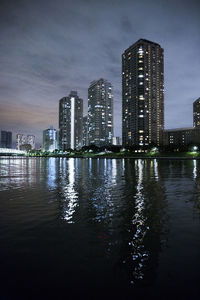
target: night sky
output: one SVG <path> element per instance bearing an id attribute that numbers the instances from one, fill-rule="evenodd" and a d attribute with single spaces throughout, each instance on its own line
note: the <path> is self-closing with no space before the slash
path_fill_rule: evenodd
<path id="1" fill-rule="evenodd" d="M 144 1 L 108 0 L 77 0 L 71 1 L 65 0 L 12 0 L 1 1 L 0 11 L 0 129 L 13 131 L 15 141 L 15 133 L 35 134 L 38 143 L 42 143 L 42 131 L 52 125 L 58 128 L 58 107 L 59 99 L 69 94 L 70 90 L 77 90 L 79 95 L 84 101 L 84 116 L 87 112 L 87 91 L 91 81 L 102 77 L 110 81 L 114 88 L 114 135 L 121 135 L 121 53 L 140 38 L 148 39 L 158 43 L 164 48 L 165 74 L 165 128 L 172 128 L 192 126 L 192 104 L 200 95 L 200 1 L 171 0 L 148 0 Z"/>

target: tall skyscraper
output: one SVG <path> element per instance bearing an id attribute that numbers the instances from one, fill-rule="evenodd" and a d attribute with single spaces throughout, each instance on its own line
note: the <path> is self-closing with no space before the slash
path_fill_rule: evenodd
<path id="1" fill-rule="evenodd" d="M 112 145 L 113 127 L 113 100 L 112 87 L 111 83 L 106 80 L 101 78 L 101 79 L 91 82 L 90 86 L 88 90 L 88 145 L 93 144 L 97 146 Z"/>
<path id="2" fill-rule="evenodd" d="M 16 144 L 17 150 L 22 150 L 20 148 L 22 145 L 26 144 L 26 135 L 22 134 L 17 134 L 16 137 Z"/>
<path id="3" fill-rule="evenodd" d="M 197 100 L 193 102 L 193 126 L 196 128 L 200 128 L 200 98 L 197 99 Z"/>
<path id="4" fill-rule="evenodd" d="M 124 146 L 135 146 L 141 147 L 151 145 L 160 145 L 162 142 L 162 134 L 164 127 L 164 60 L 163 53 L 164 51 L 159 44 L 143 39 L 141 39 L 127 49 L 125 51 L 122 55 L 122 142 Z"/>
<path id="5" fill-rule="evenodd" d="M 87 135 L 88 131 L 88 118 L 89 117 L 85 116 L 83 118 L 83 140 L 82 144 L 83 146 L 87 146 L 88 144 L 88 133 Z"/>
<path id="6" fill-rule="evenodd" d="M 35 149 L 35 136 L 33 135 L 27 135 L 27 144 L 31 145 L 31 149 Z"/>
<path id="7" fill-rule="evenodd" d="M 63 97 L 59 102 L 59 146 L 61 150 L 65 150 L 70 148 L 73 149 L 78 149 L 82 147 L 82 136 L 83 132 L 82 128 L 83 110 L 83 101 L 82 99 L 78 97 L 78 95 L 76 91 L 71 91 L 71 92 L 68 97 Z"/>
<path id="8" fill-rule="evenodd" d="M 49 126 L 51 127 L 43 131 L 43 151 L 48 151 L 52 152 L 58 148 L 57 143 L 57 130 L 52 127 L 54 126 Z"/>
<path id="9" fill-rule="evenodd" d="M 12 148 L 12 132 L 5 131 L 1 131 L 1 147 L 4 148 Z"/>

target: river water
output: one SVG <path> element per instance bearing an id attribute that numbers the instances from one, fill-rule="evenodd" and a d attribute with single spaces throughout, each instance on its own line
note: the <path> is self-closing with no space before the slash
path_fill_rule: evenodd
<path id="1" fill-rule="evenodd" d="M 199 299 L 200 291 L 200 161 L 192 160 L 119 159 L 37 158 L 0 158 L 0 300 L 28 299 L 139 299 Z"/>

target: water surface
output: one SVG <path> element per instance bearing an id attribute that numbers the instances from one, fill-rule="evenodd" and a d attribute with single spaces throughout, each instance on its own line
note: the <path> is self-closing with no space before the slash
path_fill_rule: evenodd
<path id="1" fill-rule="evenodd" d="M 0 300 L 25 299 L 137 299 L 199 299 L 200 290 L 200 162 L 195 160 L 186 161 L 182 160 L 100 159 L 29 158 L 0 158 Z"/>

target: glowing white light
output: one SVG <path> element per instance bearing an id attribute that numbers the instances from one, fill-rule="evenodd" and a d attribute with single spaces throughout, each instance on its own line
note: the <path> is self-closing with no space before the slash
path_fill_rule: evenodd
<path id="1" fill-rule="evenodd" d="M 155 179 L 158 180 L 158 164 L 156 159 L 154 159 L 154 169 Z"/>
<path id="2" fill-rule="evenodd" d="M 75 125 L 75 98 L 73 97 L 71 97 L 71 149 L 74 149 L 75 148 L 74 141 L 74 131 L 75 127 L 74 129 Z"/>
<path id="3" fill-rule="evenodd" d="M 116 184 L 117 170 L 117 164 L 116 159 L 113 159 L 112 162 L 112 183 L 115 184 Z"/>
<path id="4" fill-rule="evenodd" d="M 194 180 L 197 176 L 197 161 L 195 160 L 193 160 L 193 174 Z"/>
<path id="5" fill-rule="evenodd" d="M 0 153 L 4 153 L 7 154 L 5 153 L 16 154 L 25 154 L 26 152 L 21 150 L 6 148 L 0 148 Z"/>
<path id="6" fill-rule="evenodd" d="M 75 164 L 74 166 L 75 160 L 72 158 L 71 157 L 68 161 L 68 180 L 69 182 L 67 186 L 66 185 L 65 195 L 66 199 L 68 202 L 66 206 L 66 208 L 64 218 L 68 223 L 73 223 L 73 222 L 72 218 L 78 204 L 77 199 L 78 201 L 78 196 L 75 190 L 75 186 L 74 188 L 75 182 Z"/>

